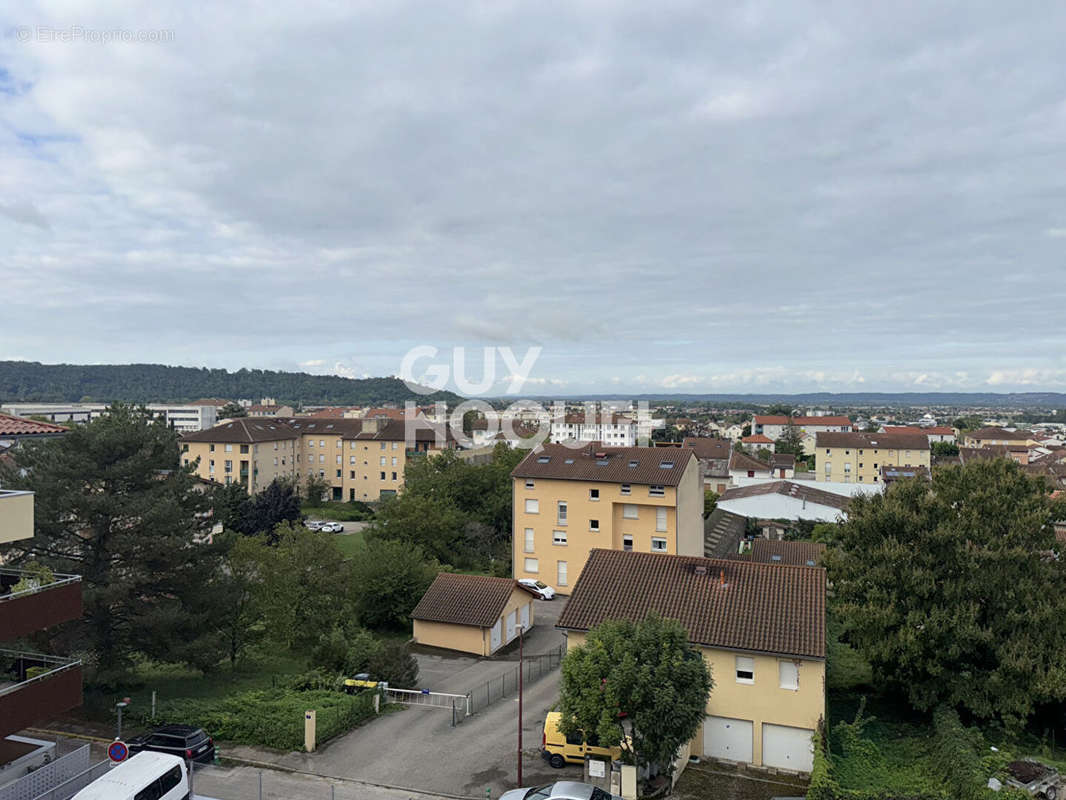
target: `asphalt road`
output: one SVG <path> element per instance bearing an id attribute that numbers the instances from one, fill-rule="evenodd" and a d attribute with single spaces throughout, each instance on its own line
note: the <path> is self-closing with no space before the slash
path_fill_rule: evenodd
<path id="1" fill-rule="evenodd" d="M 354 779 L 420 791 L 484 799 L 487 788 L 492 799 L 516 785 L 518 743 L 517 698 L 508 697 L 452 727 L 450 710 L 414 707 L 391 713 L 325 745 L 317 753 L 274 754 L 252 748 L 237 747 L 226 750 L 226 755 L 257 760 L 318 775 Z M 523 721 L 523 785 L 535 785 L 561 779 L 580 779 L 581 769 L 578 765 L 554 771 L 540 757 L 543 719 L 558 698 L 559 670 L 552 671 L 525 689 Z M 507 652 L 502 661 L 438 655 L 419 655 L 420 664 L 428 657 L 420 684 L 435 691 L 462 692 L 502 673 L 515 670 L 516 656 Z M 540 636 L 530 640 L 529 653 L 546 652 L 563 640 L 553 626 L 563 603 L 537 602 L 534 633 Z"/>

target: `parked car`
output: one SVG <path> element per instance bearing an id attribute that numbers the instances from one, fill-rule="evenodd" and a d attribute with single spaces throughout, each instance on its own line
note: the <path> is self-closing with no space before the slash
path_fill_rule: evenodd
<path id="1" fill-rule="evenodd" d="M 342 523 L 333 521 L 322 523 L 318 530 L 329 533 L 340 533 L 344 531 L 344 527 Z"/>
<path id="2" fill-rule="evenodd" d="M 215 756 L 215 747 L 212 739 L 203 729 L 185 725 L 167 725 L 158 728 L 151 732 L 135 738 L 128 742 L 131 754 L 146 751 L 165 753 L 179 756 L 188 761 L 195 761 L 201 763 L 212 763 Z"/>
<path id="3" fill-rule="evenodd" d="M 321 529 L 326 523 L 325 521 L 317 520 L 304 520 L 303 524 L 305 528 L 314 531 L 322 530 Z"/>
<path id="4" fill-rule="evenodd" d="M 500 800 L 622 800 L 622 798 L 590 784 L 572 781 L 560 781 L 555 783 L 539 787 L 527 788 L 521 788 L 508 791 L 501 795 Z"/>
<path id="5" fill-rule="evenodd" d="M 555 595 L 555 590 L 548 585 L 538 580 L 525 578 L 518 580 L 519 584 L 537 595 L 539 599 L 548 600 L 554 599 Z"/>
<path id="6" fill-rule="evenodd" d="M 152 798 L 156 800 L 188 800 L 191 790 L 186 767 L 182 760 L 171 755 L 160 753 L 140 753 L 119 764 L 76 793 L 71 800 L 139 800 L 143 798 Z"/>
<path id="7" fill-rule="evenodd" d="M 584 762 L 586 756 L 594 756 L 617 761 L 621 756 L 621 750 L 619 746 L 609 748 L 601 746 L 596 734 L 586 737 L 581 730 L 566 736 L 559 727 L 563 716 L 560 712 L 549 712 L 545 720 L 542 737 L 542 757 L 546 759 L 553 768 L 562 768 L 567 762 L 580 764 Z"/>

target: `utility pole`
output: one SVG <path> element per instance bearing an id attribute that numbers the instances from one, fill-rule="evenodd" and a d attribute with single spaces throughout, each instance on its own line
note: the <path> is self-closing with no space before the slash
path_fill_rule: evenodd
<path id="1" fill-rule="evenodd" d="M 122 733 L 122 719 L 123 709 L 127 707 L 130 702 L 130 698 L 127 697 L 116 703 L 115 707 L 117 711 L 117 732 L 116 739 L 121 741 Z"/>
<path id="2" fill-rule="evenodd" d="M 523 783 L 522 766 L 522 749 L 523 691 L 524 687 L 523 678 L 523 669 L 524 665 L 523 658 L 524 632 L 524 625 L 520 624 L 519 638 L 520 636 L 519 655 L 518 705 L 518 721 L 517 786 L 521 787 Z"/>

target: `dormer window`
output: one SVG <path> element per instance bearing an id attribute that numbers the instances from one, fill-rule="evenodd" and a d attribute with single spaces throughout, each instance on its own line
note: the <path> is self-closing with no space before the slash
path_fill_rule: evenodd
<path id="1" fill-rule="evenodd" d="M 536 459 L 538 463 L 549 463 L 550 461 L 550 456 L 540 456 Z"/>

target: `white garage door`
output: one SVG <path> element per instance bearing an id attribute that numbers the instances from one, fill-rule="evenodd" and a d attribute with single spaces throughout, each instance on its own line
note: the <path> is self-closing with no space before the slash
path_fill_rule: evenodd
<path id="1" fill-rule="evenodd" d="M 530 612 L 531 604 L 526 604 L 521 609 L 521 623 L 523 631 L 528 631 L 530 628 Z"/>
<path id="2" fill-rule="evenodd" d="M 753 742 L 753 725 L 751 721 L 712 716 L 708 716 L 705 721 L 704 730 L 704 756 L 748 763 L 752 762 Z"/>
<path id="3" fill-rule="evenodd" d="M 508 642 L 512 641 L 517 635 L 517 609 L 509 613 L 506 619 L 506 636 Z"/>
<path id="4" fill-rule="evenodd" d="M 490 652 L 493 652 L 499 648 L 501 644 L 502 625 L 500 620 L 497 620 L 491 630 L 490 637 Z"/>
<path id="5" fill-rule="evenodd" d="M 812 730 L 769 724 L 763 724 L 763 762 L 765 766 L 805 772 L 811 772 L 813 760 Z"/>

